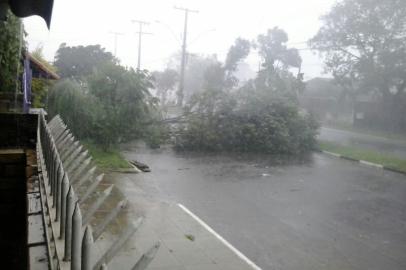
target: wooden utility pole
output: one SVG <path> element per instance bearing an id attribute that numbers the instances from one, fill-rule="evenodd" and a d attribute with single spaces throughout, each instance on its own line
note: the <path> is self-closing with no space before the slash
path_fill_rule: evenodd
<path id="1" fill-rule="evenodd" d="M 136 20 L 132 20 L 133 23 L 138 23 L 139 25 L 139 31 L 137 32 L 139 36 L 138 49 L 138 57 L 137 70 L 140 70 L 141 66 L 141 49 L 142 39 L 142 35 L 147 34 L 153 34 L 151 33 L 143 32 L 142 27 L 143 29 L 143 25 L 148 25 L 149 23 L 144 21 Z"/>
<path id="2" fill-rule="evenodd" d="M 118 37 L 119 35 L 123 35 L 123 33 L 122 33 L 111 31 L 110 33 L 114 35 L 114 56 L 116 56 L 117 52 L 117 43 Z"/>
<path id="3" fill-rule="evenodd" d="M 180 77 L 179 86 L 177 94 L 178 100 L 177 98 L 177 103 L 178 107 L 183 105 L 184 93 L 184 83 L 185 73 L 186 57 L 187 51 L 186 53 L 187 39 L 187 32 L 188 16 L 189 12 L 195 13 L 199 13 L 198 12 L 197 10 L 193 10 L 186 8 L 174 7 L 174 8 L 179 10 L 184 11 L 185 16 L 184 23 L 184 27 L 183 40 L 182 49 L 181 64 Z"/>

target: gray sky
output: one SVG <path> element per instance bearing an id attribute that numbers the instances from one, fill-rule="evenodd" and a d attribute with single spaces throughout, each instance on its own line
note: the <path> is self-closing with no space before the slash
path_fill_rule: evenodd
<path id="1" fill-rule="evenodd" d="M 69 45 L 81 45 L 100 44 L 109 51 L 114 52 L 114 40 L 113 31 L 123 33 L 118 36 L 117 55 L 123 65 L 135 67 L 137 62 L 138 30 L 138 25 L 131 23 L 133 19 L 142 20 L 152 22 L 143 29 L 154 34 L 143 36 L 142 68 L 146 68 L 151 70 L 164 68 L 170 56 L 175 52 L 180 50 L 183 27 L 184 13 L 172 7 L 177 6 L 200 10 L 197 14 L 193 13 L 189 15 L 188 48 L 189 53 L 210 54 L 216 54 L 220 60 L 224 60 L 227 51 L 237 37 L 253 40 L 258 35 L 275 26 L 282 28 L 288 33 L 291 46 L 298 48 L 307 48 L 305 42 L 316 33 L 320 26 L 319 17 L 330 9 L 335 0 L 252 0 L 248 1 L 192 0 L 150 0 L 146 1 L 122 0 L 55 0 L 51 27 L 51 31 L 47 30 L 44 21 L 36 16 L 24 19 L 30 51 L 35 49 L 39 44 L 43 44 L 45 57 L 49 60 L 53 59 L 55 52 L 61 43 L 65 42 Z M 317 54 L 305 49 L 300 51 L 303 61 L 303 70 L 306 79 L 318 76 L 327 76 L 322 74 L 322 63 Z M 246 60 L 255 71 L 258 64 L 258 59 L 254 53 Z"/>

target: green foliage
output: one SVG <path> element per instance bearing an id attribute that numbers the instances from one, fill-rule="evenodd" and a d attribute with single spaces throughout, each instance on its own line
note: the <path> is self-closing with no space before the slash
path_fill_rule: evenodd
<path id="1" fill-rule="evenodd" d="M 8 10 L 7 21 L 0 21 L 0 87 L 0 91 L 15 91 L 16 84 L 16 80 L 18 64 L 17 64 L 20 59 L 20 30 L 22 22 Z"/>
<path id="2" fill-rule="evenodd" d="M 250 42 L 241 38 L 237 38 L 234 45 L 231 46 L 227 54 L 227 55 L 225 63 L 225 69 L 232 71 L 235 71 L 237 67 L 238 62 L 242 59 L 243 59 L 247 57 L 250 51 Z"/>
<path id="3" fill-rule="evenodd" d="M 99 169 L 127 169 L 132 168 L 126 160 L 125 160 L 117 149 L 112 149 L 104 150 L 99 147 L 100 146 L 88 140 L 86 141 L 82 141 L 83 144 L 89 152 L 92 157 L 97 165 Z"/>
<path id="4" fill-rule="evenodd" d="M 170 69 L 168 68 L 163 71 L 156 71 L 152 73 L 152 76 L 154 80 L 154 85 L 157 90 L 157 94 L 160 98 L 161 104 L 165 105 L 167 101 L 167 96 L 169 91 L 173 89 L 178 81 L 179 76 L 176 70 Z"/>
<path id="5" fill-rule="evenodd" d="M 43 52 L 43 48 L 42 46 L 38 46 L 35 50 L 30 53 L 32 57 L 33 57 L 40 62 L 46 67 L 50 70 L 56 73 L 57 71 L 57 67 L 53 65 L 44 58 Z"/>
<path id="6" fill-rule="evenodd" d="M 404 117 L 405 113 L 406 87 L 406 1 L 402 0 L 343 0 L 336 3 L 329 13 L 322 17 L 323 24 L 316 35 L 309 42 L 311 47 L 320 51 L 325 57 L 325 65 L 326 71 L 331 72 L 337 82 L 344 87 L 345 94 L 354 100 L 360 95 L 368 95 L 383 103 L 382 118 L 387 127 L 389 123 L 402 125 L 406 129 Z"/>
<path id="7" fill-rule="evenodd" d="M 38 78 L 32 78 L 31 87 L 33 98 L 32 107 L 35 108 L 43 108 L 46 106 L 47 100 L 46 101 L 49 87 L 52 85 L 52 82 L 46 79 Z"/>
<path id="8" fill-rule="evenodd" d="M 264 68 L 255 79 L 236 89 L 236 82 L 230 84 L 228 78 L 233 77 L 232 73 L 235 69 L 235 63 L 245 58 L 249 50 L 245 48 L 246 43 L 239 40 L 230 49 L 228 56 L 234 56 L 234 61 L 227 60 L 225 65 L 218 62 L 210 67 L 205 74 L 205 90 L 200 94 L 193 97 L 187 107 L 188 113 L 186 124 L 179 131 L 176 143 L 178 149 L 204 150 L 211 151 L 227 151 L 262 152 L 274 154 L 301 154 L 313 149 L 315 145 L 318 125 L 314 118 L 310 115 L 299 112 L 298 107 L 297 94 L 303 86 L 303 82 L 291 74 L 288 68 L 301 62 L 296 50 L 286 48 L 287 36 L 281 29 L 269 30 L 266 36 L 262 35 L 258 36 L 260 54 L 263 58 Z M 235 53 L 237 46 L 242 53 Z"/>
<path id="9" fill-rule="evenodd" d="M 286 32 L 276 27 L 267 31 L 266 35 L 262 34 L 257 37 L 257 42 L 255 46 L 258 50 L 258 52 L 261 57 L 263 62 L 262 65 L 263 69 L 259 71 L 256 81 L 259 88 L 273 88 L 274 90 L 286 92 L 286 87 L 290 87 L 284 82 L 291 82 L 292 75 L 289 68 L 300 68 L 302 60 L 297 49 L 287 47 L 288 36 Z M 297 93 L 303 90 L 304 86 L 301 81 L 302 77 L 300 73 L 298 73 L 298 80 L 295 82 L 299 83 L 295 87 Z"/>
<path id="10" fill-rule="evenodd" d="M 158 122 L 156 122 L 150 125 L 149 125 L 145 132 L 145 136 L 143 138 L 149 147 L 154 148 L 159 148 L 162 143 L 169 141 L 169 130 L 168 126 Z"/>
<path id="11" fill-rule="evenodd" d="M 87 94 L 84 88 L 76 81 L 69 79 L 65 79 L 57 82 L 49 91 L 48 105 L 48 112 L 51 117 L 57 114 L 61 115 L 65 122 L 78 138 L 87 138 L 91 137 L 91 132 L 95 123 L 96 114 L 99 109 L 99 107 L 94 97 Z"/>
<path id="12" fill-rule="evenodd" d="M 152 87 L 150 75 L 144 71 L 136 72 L 132 69 L 127 69 L 114 63 L 107 63 L 94 70 L 93 74 L 87 77 L 85 82 L 77 82 L 71 79 L 62 80 L 55 85 L 50 92 L 49 103 L 49 111 L 52 116 L 59 113 L 67 124 L 74 132 L 76 136 L 82 139 L 89 139 L 100 146 L 106 151 L 118 143 L 133 139 L 146 137 L 149 133 L 150 125 L 160 116 L 155 114 L 156 106 L 158 100 L 150 95 L 148 89 Z"/>
<path id="13" fill-rule="evenodd" d="M 225 151 L 263 152 L 275 154 L 298 154 L 311 150 L 315 146 L 318 123 L 309 115 L 299 113 L 296 105 L 276 96 L 268 95 L 258 95 L 257 91 L 253 89 L 249 90 L 245 88 L 242 93 L 226 94 L 221 98 L 222 102 L 218 102 L 217 108 L 210 113 L 201 111 L 188 117 L 186 127 L 180 131 L 180 135 L 177 139 L 177 147 L 184 149 L 218 151 L 227 150 Z M 246 99 L 242 102 L 238 102 L 243 95 Z"/>
<path id="14" fill-rule="evenodd" d="M 152 87 L 150 75 L 146 72 L 142 71 L 136 72 L 132 69 L 126 69 L 123 67 L 111 63 L 103 66 L 94 73 L 88 80 L 89 93 L 95 97 L 99 106 L 99 112 L 95 115 L 97 124 L 94 128 L 93 138 L 104 145 L 112 145 L 118 142 L 127 141 L 131 139 L 143 137 L 146 132 L 146 124 L 152 121 L 151 117 L 158 100 L 150 95 L 148 89 Z"/>
<path id="15" fill-rule="evenodd" d="M 263 60 L 264 60 L 263 67 L 267 69 L 271 69 L 273 71 L 279 68 L 285 69 L 291 67 L 300 67 L 302 61 L 297 49 L 291 48 L 287 48 L 288 35 L 284 30 L 274 27 L 273 29 L 269 29 L 266 34 L 262 34 L 257 37 L 257 45 L 258 51 Z"/>
<path id="16" fill-rule="evenodd" d="M 77 79 L 88 76 L 92 74 L 96 68 L 107 63 L 113 63 L 117 64 L 117 60 L 110 52 L 106 52 L 104 48 L 99 45 L 79 46 L 74 46 L 70 47 L 63 43 L 59 48 L 56 53 L 55 60 L 55 65 L 57 68 L 61 77 L 66 78 L 73 77 Z"/>
<path id="17" fill-rule="evenodd" d="M 362 149 L 346 146 L 341 145 L 325 141 L 321 141 L 323 142 L 319 142 L 319 149 L 322 150 L 335 153 L 340 155 L 346 157 L 358 160 L 363 160 L 374 163 L 383 165 L 383 166 L 387 167 L 404 172 L 406 172 L 406 160 L 385 153 L 381 153 L 376 151 Z"/>

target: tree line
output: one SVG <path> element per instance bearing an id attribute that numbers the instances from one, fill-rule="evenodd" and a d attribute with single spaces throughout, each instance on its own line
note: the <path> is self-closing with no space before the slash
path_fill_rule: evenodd
<path id="1" fill-rule="evenodd" d="M 406 5 L 406 1 L 402 0 L 343 0 L 337 2 L 330 11 L 321 18 L 322 26 L 314 37 L 309 40 L 309 46 L 322 54 L 325 60 L 325 70 L 333 76 L 334 82 L 343 89 L 342 95 L 350 98 L 356 106 L 359 99 L 368 100 L 368 109 L 374 113 L 370 117 L 370 125 L 386 130 L 401 131 L 406 131 Z"/>
<path id="2" fill-rule="evenodd" d="M 62 43 L 56 54 L 55 65 L 63 78 L 50 89 L 48 104 L 48 110 L 50 115 L 60 114 L 67 123 L 79 138 L 90 140 L 106 150 L 122 142 L 130 140 L 144 138 L 152 142 L 158 135 L 150 123 L 155 121 L 159 116 L 157 105 L 158 99 L 150 95 L 150 90 L 153 86 L 151 75 L 146 71 L 138 71 L 122 66 L 114 56 L 99 45 L 69 47 Z"/>
<path id="3" fill-rule="evenodd" d="M 185 81 L 187 101 L 183 109 L 187 116 L 183 125 L 179 125 L 176 134 L 175 144 L 178 149 L 256 151 L 271 153 L 296 154 L 308 151 L 316 145 L 317 124 L 313 117 L 298 107 L 298 98 L 306 87 L 300 69 L 302 62 L 298 49 L 288 47 L 288 34 L 276 26 L 252 41 L 239 38 L 230 46 L 226 59 L 222 62 L 215 56 L 204 57 L 189 55 Z M 169 65 L 166 70 L 151 72 L 124 67 L 114 56 L 99 45 L 81 46 L 69 46 L 62 44 L 56 53 L 54 65 L 63 79 L 50 88 L 47 101 L 49 114 L 61 114 L 79 137 L 90 139 L 107 148 L 124 141 L 141 138 L 149 138 L 155 144 L 167 137 L 166 130 L 160 123 L 165 105 L 171 103 L 179 78 L 176 65 Z M 406 20 L 406 2 L 401 0 L 341 0 L 336 3 L 329 12 L 322 17 L 322 25 L 317 34 L 309 40 L 310 47 L 324 55 L 326 72 L 330 73 L 341 91 L 340 96 L 346 95 L 356 101 L 359 97 L 368 98 L 379 104 L 379 115 L 373 119 L 386 127 L 406 130 Z M 1 63 L 0 81 L 3 89 L 13 89 L 16 71 L 14 62 L 20 26 L 18 19 L 10 19 L 5 23 L 1 21 L 2 32 L 10 36 L 2 35 L 0 41 Z M 246 58 L 252 50 L 256 50 L 261 58 L 261 67 L 246 80 L 240 82 L 238 73 Z M 156 89 L 156 96 L 150 93 Z"/>

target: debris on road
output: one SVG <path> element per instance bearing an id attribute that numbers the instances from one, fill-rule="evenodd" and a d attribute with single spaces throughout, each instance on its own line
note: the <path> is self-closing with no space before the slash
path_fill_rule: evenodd
<path id="1" fill-rule="evenodd" d="M 131 160 L 130 163 L 134 165 L 136 167 L 143 172 L 151 172 L 151 171 L 148 165 L 145 164 L 135 160 Z"/>

